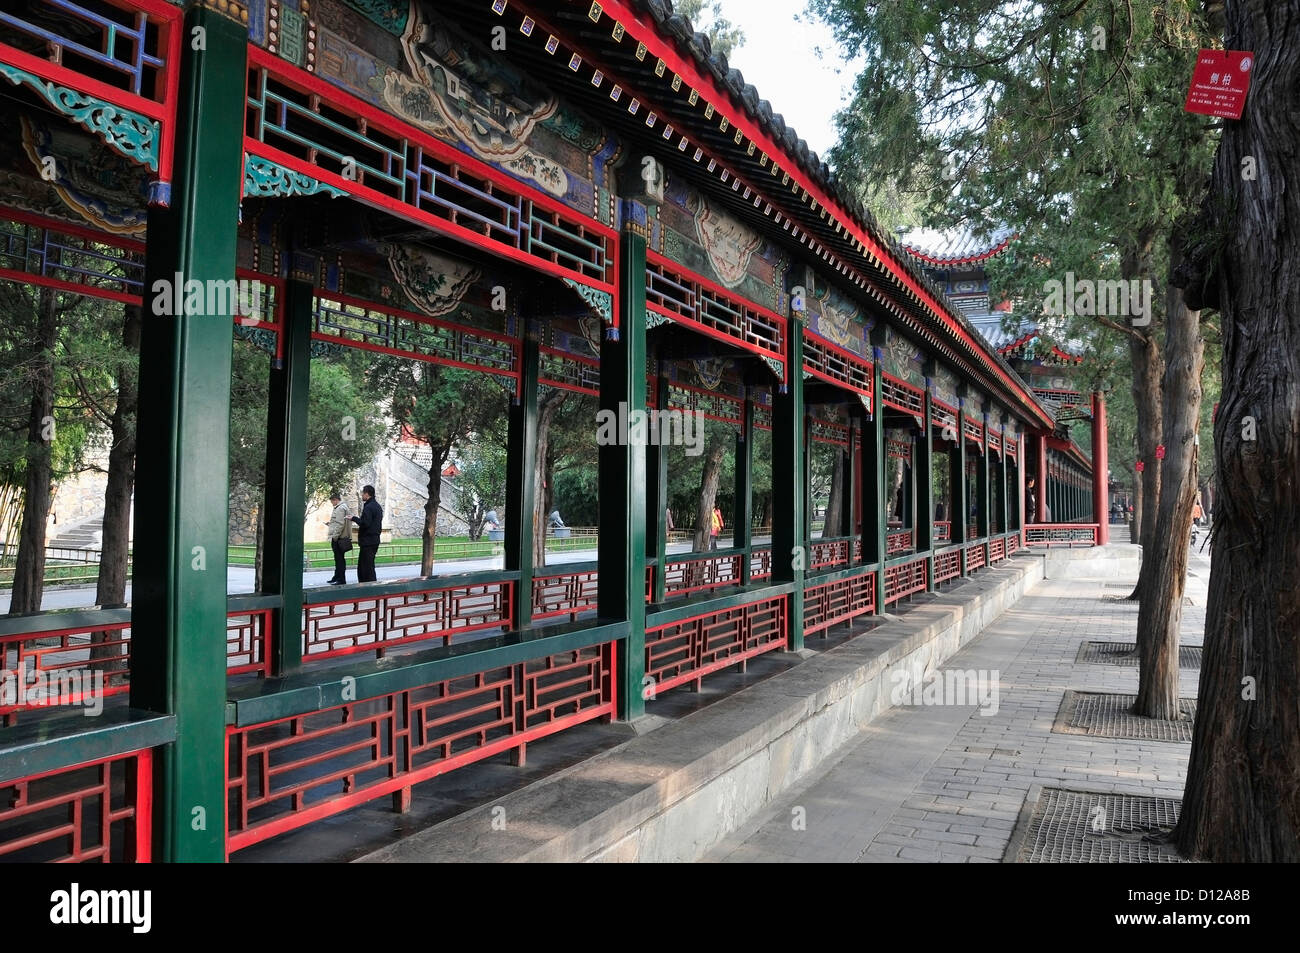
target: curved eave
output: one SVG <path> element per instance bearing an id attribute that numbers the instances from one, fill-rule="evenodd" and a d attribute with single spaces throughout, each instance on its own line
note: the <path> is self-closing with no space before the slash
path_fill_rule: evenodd
<path id="1" fill-rule="evenodd" d="M 940 268 L 949 268 L 979 263 L 990 259 L 1002 253 L 1018 235 L 1013 234 L 994 246 L 971 255 L 949 257 L 932 255 L 920 249 L 904 244 L 899 246 L 913 257 L 929 265 Z"/>

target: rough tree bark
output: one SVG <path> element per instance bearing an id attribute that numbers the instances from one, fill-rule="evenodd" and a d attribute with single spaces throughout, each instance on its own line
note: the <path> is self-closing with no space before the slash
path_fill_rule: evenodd
<path id="1" fill-rule="evenodd" d="M 137 367 L 128 362 L 119 371 L 116 401 L 110 427 L 111 443 L 109 454 L 102 531 L 101 554 L 97 583 L 96 602 L 102 606 L 119 606 L 125 603 L 129 546 L 132 492 L 134 479 L 136 444 L 136 417 L 138 404 Z M 139 352 L 142 315 L 139 306 L 127 305 L 123 313 L 122 342 L 125 355 L 137 356 Z M 106 649 L 92 647 L 91 658 L 111 657 L 120 654 L 117 645 Z M 99 643 L 117 637 L 115 632 L 97 632 L 92 634 L 92 643 Z"/>
<path id="2" fill-rule="evenodd" d="M 533 478 L 534 493 L 533 526 L 533 558 L 535 567 L 544 566 L 546 561 L 546 532 L 552 495 L 549 491 L 554 461 L 550 452 L 550 431 L 556 415 L 565 402 L 570 392 L 554 388 L 547 388 L 539 395 L 538 404 L 537 439 L 535 463 Z"/>
<path id="3" fill-rule="evenodd" d="M 433 569 L 437 530 L 437 516 L 441 501 L 442 481 L 442 473 L 452 448 L 451 444 L 438 444 L 430 443 L 431 461 L 428 475 L 426 503 L 424 509 L 425 516 L 422 531 L 421 576 L 427 577 L 432 573 Z"/>
<path id="4" fill-rule="evenodd" d="M 1300 0 L 1229 0 L 1225 7 L 1227 49 L 1253 51 L 1252 85 L 1241 122 L 1226 121 L 1216 159 L 1200 248 L 1189 247 L 1189 265 L 1184 274 L 1190 304 L 1221 309 L 1223 334 L 1222 394 L 1215 426 L 1215 455 L 1219 483 L 1198 710 L 1176 844 L 1186 856 L 1214 862 L 1300 862 L 1300 557 L 1300 270 L 1300 191 L 1296 166 L 1300 137 L 1295 121 L 1295 90 L 1300 87 Z M 1258 174 L 1253 179 L 1243 175 L 1246 156 Z"/>
<path id="5" fill-rule="evenodd" d="M 1164 373 L 1164 360 L 1155 336 L 1129 337 L 1132 366 L 1132 390 L 1135 406 L 1139 457 L 1145 465 L 1135 497 L 1135 523 L 1139 528 L 1139 542 L 1143 548 L 1139 580 L 1128 599 L 1141 599 L 1146 590 L 1151 564 L 1150 551 L 1155 531 L 1160 495 L 1160 469 L 1155 458 L 1156 446 L 1161 442 L 1163 430 L 1161 384 Z"/>
<path id="6" fill-rule="evenodd" d="M 837 447 L 831 475 L 827 506 L 823 525 L 822 538 L 838 537 L 841 533 L 843 519 L 844 479 L 843 454 L 839 452 Z"/>
<path id="7" fill-rule="evenodd" d="M 58 326 L 57 292 L 44 286 L 38 293 L 36 332 L 33 349 L 28 427 L 28 448 L 26 458 L 23 514 L 9 612 L 19 614 L 39 611 L 43 593 L 47 520 L 51 500 L 52 452 L 52 431 L 49 426 L 52 420 L 54 393 L 54 355 Z"/>
<path id="8" fill-rule="evenodd" d="M 1147 577 L 1139 608 L 1137 647 L 1139 659 L 1139 686 L 1133 714 L 1172 721 L 1179 716 L 1179 640 L 1189 547 L 1188 540 L 1196 491 L 1197 437 L 1200 413 L 1204 342 L 1199 332 L 1199 311 L 1188 308 L 1182 289 L 1169 284 L 1166 289 L 1165 342 L 1165 368 L 1162 407 L 1164 458 L 1159 464 L 1160 493 L 1154 530 L 1143 550 L 1143 570 Z M 1170 242 L 1170 269 L 1175 269 L 1181 260 L 1181 237 L 1176 231 Z"/>
<path id="9" fill-rule="evenodd" d="M 721 474 L 721 466 L 725 455 L 726 445 L 722 436 L 716 434 L 711 437 L 705 456 L 697 511 L 693 549 L 697 551 L 708 550 L 710 543 L 712 512 L 714 507 Z"/>

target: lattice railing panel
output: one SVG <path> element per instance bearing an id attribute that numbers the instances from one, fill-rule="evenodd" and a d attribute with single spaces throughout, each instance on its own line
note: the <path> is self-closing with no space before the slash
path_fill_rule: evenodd
<path id="1" fill-rule="evenodd" d="M 668 398 L 667 409 L 687 411 L 700 414 L 705 417 L 738 427 L 744 424 L 744 399 L 727 394 L 670 381 L 668 387 Z"/>
<path id="2" fill-rule="evenodd" d="M 840 539 L 822 540 L 813 541 L 810 545 L 810 558 L 808 568 L 814 570 L 848 565 L 850 548 L 850 538 L 841 538 Z"/>
<path id="3" fill-rule="evenodd" d="M 808 418 L 810 436 L 815 442 L 847 448 L 849 444 L 849 428 L 845 425 L 836 421 L 818 417 L 812 416 Z"/>
<path id="4" fill-rule="evenodd" d="M 950 552 L 936 555 L 934 561 L 934 574 L 936 582 L 943 582 L 961 575 L 961 553 L 958 549 Z"/>
<path id="5" fill-rule="evenodd" d="M 873 370 L 870 362 L 826 342 L 805 330 L 803 337 L 803 368 L 817 377 L 842 386 L 870 398 L 872 391 Z"/>
<path id="6" fill-rule="evenodd" d="M 562 573 L 550 573 L 533 577 L 532 610 L 534 619 L 543 619 L 567 615 L 573 620 L 581 613 L 595 609 L 597 605 L 598 583 L 598 573 L 595 569 Z"/>
<path id="7" fill-rule="evenodd" d="M 540 347 L 539 352 L 540 363 L 539 372 L 539 384 L 595 396 L 599 396 L 599 360 L 582 357 L 549 347 Z"/>
<path id="8" fill-rule="evenodd" d="M 0 862 L 147 862 L 151 859 L 152 795 L 152 750 L 145 749 L 86 764 L 0 782 Z"/>
<path id="9" fill-rule="evenodd" d="M 0 715 L 11 715 L 28 709 L 77 706 L 88 709 L 97 708 L 104 699 L 128 692 L 131 669 L 131 623 L 116 621 L 97 624 L 83 624 L 61 629 L 41 629 L 0 636 Z M 227 621 L 227 674 L 266 673 L 270 633 L 270 610 L 230 612 Z"/>
<path id="10" fill-rule="evenodd" d="M 786 321 L 774 312 L 761 308 L 699 278 L 682 274 L 672 262 L 657 253 L 647 255 L 646 294 L 648 309 L 670 319 L 696 327 L 716 339 L 727 341 L 755 353 L 785 363 Z"/>
<path id="11" fill-rule="evenodd" d="M 863 575 L 807 587 L 804 592 L 804 631 L 806 635 L 822 631 L 862 614 L 874 613 L 876 609 L 875 598 L 875 572 L 869 572 Z"/>
<path id="12" fill-rule="evenodd" d="M 8 208 L 0 208 L 0 277 L 133 304 L 140 303 L 144 294 L 144 247 L 142 243 Z"/>
<path id="13" fill-rule="evenodd" d="M 925 591 L 928 587 L 928 561 L 924 557 L 895 566 L 889 566 L 885 568 L 884 600 L 886 605 L 912 594 Z"/>
<path id="14" fill-rule="evenodd" d="M 456 367 L 483 371 L 518 379 L 517 343 L 509 336 L 439 321 L 417 314 L 357 300 L 323 296 L 316 299 L 313 320 L 313 336 L 315 340 L 355 347 Z"/>
<path id="15" fill-rule="evenodd" d="M 233 851 L 455 769 L 512 749 L 523 750 L 528 741 L 614 712 L 613 642 L 513 664 L 269 723 L 227 730 L 228 851 Z"/>
<path id="16" fill-rule="evenodd" d="M 508 258 L 529 262 L 555 274 L 569 275 L 607 295 L 612 291 L 615 235 L 609 228 L 496 173 L 447 144 L 417 132 L 365 102 L 304 72 L 294 70 L 261 49 L 250 48 L 246 133 L 246 150 L 323 180 L 332 187 L 370 201 L 398 215 L 426 223 L 485 248 L 496 248 Z"/>
<path id="17" fill-rule="evenodd" d="M 697 681 L 707 674 L 732 665 L 759 654 L 781 648 L 787 643 L 787 601 L 785 597 L 774 597 L 742 606 L 701 615 L 691 619 L 647 629 L 645 651 L 645 674 L 655 680 L 658 692 L 690 681 Z"/>
<path id="18" fill-rule="evenodd" d="M 889 375 L 882 375 L 882 379 L 880 400 L 883 405 L 894 408 L 919 418 L 923 417 L 924 405 L 924 395 L 922 390 L 914 386 Z"/>
<path id="19" fill-rule="evenodd" d="M 665 571 L 665 594 L 670 595 L 702 591 L 733 585 L 740 581 L 745 558 L 743 552 L 714 556 L 697 556 L 668 561 Z"/>
<path id="20" fill-rule="evenodd" d="M 911 551 L 914 547 L 913 534 L 912 529 L 886 533 L 886 552 L 887 556 Z"/>
<path id="21" fill-rule="evenodd" d="M 984 544 L 978 544 L 967 547 L 964 551 L 965 567 L 967 573 L 985 566 L 986 564 L 986 552 Z"/>
<path id="22" fill-rule="evenodd" d="M 449 645 L 454 637 L 480 630 L 501 630 L 513 627 L 511 599 L 515 583 L 511 579 L 492 582 L 388 594 L 370 598 L 346 599 L 305 605 L 304 661 L 309 661 L 367 651 L 382 653 L 387 647 L 439 639 Z"/>
<path id="23" fill-rule="evenodd" d="M 1096 544 L 1097 528 L 1096 524 L 1030 524 L 1025 527 L 1025 541 L 1027 546 L 1078 545 L 1090 546 Z"/>

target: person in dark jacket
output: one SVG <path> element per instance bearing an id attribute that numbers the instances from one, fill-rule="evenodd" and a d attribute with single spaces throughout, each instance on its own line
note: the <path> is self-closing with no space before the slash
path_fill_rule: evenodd
<path id="1" fill-rule="evenodd" d="M 374 497 L 374 486 L 366 485 L 362 490 L 363 507 L 360 517 L 350 517 L 359 527 L 359 554 L 357 568 L 358 582 L 376 581 L 374 563 L 381 536 L 383 510 Z"/>

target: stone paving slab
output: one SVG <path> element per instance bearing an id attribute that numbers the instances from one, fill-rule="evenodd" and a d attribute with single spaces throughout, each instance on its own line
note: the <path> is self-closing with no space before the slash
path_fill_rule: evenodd
<path id="1" fill-rule="evenodd" d="M 1104 738 L 1052 733 L 1066 691 L 1133 694 L 1137 685 L 1136 667 L 1076 663 L 1083 642 L 1134 640 L 1138 604 L 1107 599 L 1119 573 L 1090 578 L 1056 571 L 944 664 L 945 669 L 999 671 L 998 711 L 988 716 L 970 707 L 924 704 L 891 709 L 834 754 L 821 771 L 785 793 L 708 853 L 709 861 L 1002 862 L 1030 791 L 1043 788 L 1092 789 L 1102 794 L 1181 798 L 1190 746 L 1150 740 Z M 1194 604 L 1183 608 L 1182 642 L 1201 644 L 1210 560 L 1192 553 L 1187 591 Z M 1199 671 L 1180 670 L 1180 697 L 1195 698 Z M 1121 562 L 1132 570 L 1126 584 L 1136 582 L 1136 560 Z"/>
<path id="2" fill-rule="evenodd" d="M 814 771 L 841 746 L 889 707 L 893 672 L 920 675 L 952 656 L 1042 579 L 1041 561 L 1015 557 L 983 571 L 951 593 L 921 596 L 897 618 L 826 651 L 741 692 L 518 791 L 356 859 L 364 861 L 556 861 L 561 860 L 666 861 L 699 859 L 726 835 Z"/>

